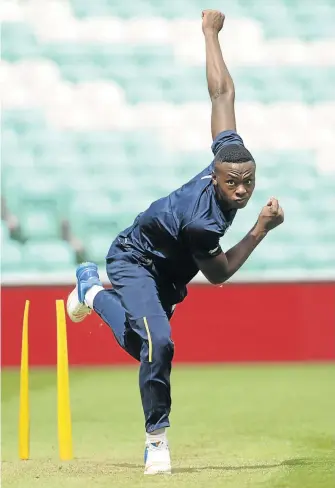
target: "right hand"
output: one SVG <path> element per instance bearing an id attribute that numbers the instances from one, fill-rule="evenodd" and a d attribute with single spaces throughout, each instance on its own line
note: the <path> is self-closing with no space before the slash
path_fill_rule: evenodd
<path id="1" fill-rule="evenodd" d="M 223 25 L 225 18 L 224 14 L 217 10 L 213 10 L 207 9 L 209 10 L 204 10 L 202 13 L 202 29 L 204 34 L 209 31 L 212 32 L 219 33 L 223 26 Z"/>
<path id="2" fill-rule="evenodd" d="M 283 209 L 279 205 L 279 201 L 275 198 L 271 197 L 267 203 L 267 205 L 263 207 L 258 218 L 257 223 L 258 228 L 263 232 L 267 232 L 273 229 L 283 223 L 284 219 L 284 214 Z"/>

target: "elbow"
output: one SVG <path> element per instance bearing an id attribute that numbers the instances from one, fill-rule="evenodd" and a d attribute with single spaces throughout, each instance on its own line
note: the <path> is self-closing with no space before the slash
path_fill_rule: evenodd
<path id="1" fill-rule="evenodd" d="M 208 281 L 212 284 L 215 285 L 222 285 L 226 280 L 227 282 L 228 276 L 224 275 L 225 276 L 221 275 L 222 276 L 207 276 Z"/>
<path id="2" fill-rule="evenodd" d="M 217 89 L 213 90 L 210 91 L 210 95 L 211 101 L 220 100 L 228 101 L 234 103 L 235 99 L 235 91 L 234 86 L 230 86 L 232 87 L 217 87 Z"/>
<path id="3" fill-rule="evenodd" d="M 209 93 L 212 100 L 214 99 L 223 98 L 228 99 L 234 101 L 235 99 L 235 88 L 233 80 L 230 76 L 226 77 L 221 75 L 213 82 L 209 86 Z"/>

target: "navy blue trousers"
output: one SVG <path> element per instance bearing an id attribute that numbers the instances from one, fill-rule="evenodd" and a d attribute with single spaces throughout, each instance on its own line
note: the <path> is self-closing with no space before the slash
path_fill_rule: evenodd
<path id="1" fill-rule="evenodd" d="M 113 288 L 99 292 L 94 299 L 94 309 L 113 331 L 114 335 L 120 346 L 134 358 L 140 361 L 139 384 L 145 420 L 145 427 L 147 432 L 151 432 L 157 429 L 169 426 L 169 416 L 171 408 L 170 382 L 171 364 L 174 353 L 174 346 L 171 336 L 171 330 L 169 320 L 172 316 L 174 303 L 170 291 L 170 284 L 165 283 L 155 272 L 153 267 L 145 261 L 141 262 L 134 255 L 132 251 L 121 247 L 116 243 L 112 247 L 107 260 L 107 273 Z"/>

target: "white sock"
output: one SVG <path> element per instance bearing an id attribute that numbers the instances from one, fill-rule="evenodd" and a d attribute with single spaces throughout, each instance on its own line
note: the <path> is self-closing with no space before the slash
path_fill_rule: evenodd
<path id="1" fill-rule="evenodd" d="M 105 289 L 102 286 L 98 285 L 94 285 L 86 292 L 84 302 L 89 308 L 93 309 L 93 303 L 95 296 L 101 291 Z"/>
<path id="2" fill-rule="evenodd" d="M 162 429 L 159 429 L 150 433 L 146 433 L 146 440 L 149 442 L 155 442 L 159 441 L 166 440 L 166 429 L 164 428 L 160 428 Z"/>

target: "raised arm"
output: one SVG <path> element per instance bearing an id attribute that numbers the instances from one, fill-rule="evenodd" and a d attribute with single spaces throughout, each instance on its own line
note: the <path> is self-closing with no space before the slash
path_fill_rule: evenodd
<path id="1" fill-rule="evenodd" d="M 206 72 L 208 85 L 208 89 L 212 104 L 211 127 L 213 141 L 219 133 L 226 130 L 236 130 L 236 125 L 234 105 L 235 93 L 234 84 L 223 58 L 218 35 L 223 26 L 225 17 L 221 12 L 214 10 L 205 10 L 202 14 L 202 27 L 205 39 L 206 49 Z"/>

